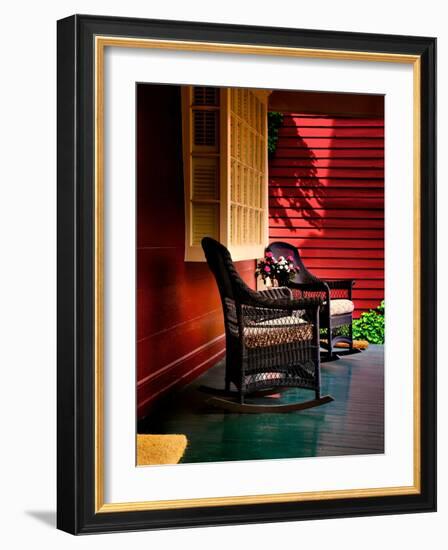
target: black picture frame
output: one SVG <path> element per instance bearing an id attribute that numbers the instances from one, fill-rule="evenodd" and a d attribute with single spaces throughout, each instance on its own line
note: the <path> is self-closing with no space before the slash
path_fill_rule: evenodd
<path id="1" fill-rule="evenodd" d="M 57 527 L 73 534 L 136 530 L 362 516 L 436 511 L 436 157 L 436 90 L 436 38 L 263 27 L 77 15 L 58 21 L 57 31 L 58 151 L 57 159 L 58 197 L 58 340 L 58 389 Z M 95 220 L 94 195 L 95 132 L 94 123 L 94 40 L 97 35 L 284 47 L 416 55 L 421 60 L 421 212 L 420 330 L 421 338 L 421 474 L 419 494 L 235 505 L 97 513 L 95 509 L 95 424 L 94 330 L 95 298 L 94 294 L 95 260 L 94 230 Z"/>

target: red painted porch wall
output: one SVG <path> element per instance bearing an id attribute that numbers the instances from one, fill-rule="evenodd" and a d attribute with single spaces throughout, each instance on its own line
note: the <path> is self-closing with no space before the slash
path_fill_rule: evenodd
<path id="1" fill-rule="evenodd" d="M 377 306 L 384 296 L 384 118 L 347 117 L 289 113 L 285 114 L 279 136 L 276 153 L 269 161 L 270 207 L 270 241 L 283 240 L 298 246 L 308 268 L 320 277 L 357 279 L 354 289 L 355 317 L 364 311 Z"/>
<path id="2" fill-rule="evenodd" d="M 220 300 L 216 285 L 206 263 L 184 262 L 184 194 L 182 156 L 180 86 L 138 85 L 137 90 L 137 388 L 138 418 L 143 417 L 155 401 L 171 389 L 189 382 L 217 362 L 224 355 L 223 322 Z M 237 263 L 237 267 L 247 282 L 254 286 L 254 261 Z"/>

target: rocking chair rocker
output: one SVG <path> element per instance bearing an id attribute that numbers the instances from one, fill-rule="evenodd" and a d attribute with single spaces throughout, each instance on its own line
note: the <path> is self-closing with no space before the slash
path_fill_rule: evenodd
<path id="1" fill-rule="evenodd" d="M 204 237 L 202 244 L 208 264 L 215 277 L 220 293 L 224 316 L 226 345 L 225 390 L 201 387 L 201 390 L 214 396 L 207 403 L 236 413 L 253 413 L 268 412 L 283 413 L 314 407 L 332 401 L 333 397 L 320 395 L 319 315 L 320 298 L 293 300 L 291 291 L 286 287 L 257 292 L 249 288 L 237 273 L 229 252 L 223 245 L 211 238 Z M 245 396 L 262 397 L 279 392 L 292 387 L 308 389 L 314 392 L 315 398 L 310 401 L 277 405 L 250 403 L 245 402 Z M 236 391 L 231 391 L 231 383 L 236 387 Z"/>
<path id="2" fill-rule="evenodd" d="M 347 279 L 334 280 L 336 279 L 322 280 L 314 275 L 306 268 L 296 247 L 284 242 L 273 242 L 265 249 L 276 257 L 282 256 L 286 257 L 292 256 L 294 264 L 298 268 L 294 279 L 286 284 L 292 291 L 294 298 L 321 298 L 323 302 L 320 312 L 320 327 L 326 330 L 326 339 L 320 343 L 326 351 L 323 361 L 331 361 L 339 359 L 341 355 L 348 355 L 361 352 L 353 347 L 352 314 L 354 307 L 352 300 L 352 289 L 355 280 Z M 348 344 L 348 349 L 335 351 L 335 344 L 341 342 Z M 348 335 L 336 330 L 343 326 L 347 326 Z"/>

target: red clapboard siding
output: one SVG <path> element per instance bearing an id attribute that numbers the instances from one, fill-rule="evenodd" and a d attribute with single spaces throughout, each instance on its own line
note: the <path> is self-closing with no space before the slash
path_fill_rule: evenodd
<path id="1" fill-rule="evenodd" d="M 361 212 L 354 210 L 346 209 L 342 211 L 325 210 L 325 218 L 328 219 L 336 218 L 341 219 L 358 218 L 362 217 L 372 219 L 383 219 L 384 215 L 384 209 L 375 211 L 376 210 L 365 210 Z M 276 216 L 286 218 L 291 217 L 301 217 L 300 212 L 296 209 L 286 207 L 286 209 L 283 207 L 280 208 L 276 206 L 270 208 L 270 215 L 274 217 Z M 310 209 L 306 217 L 308 219 L 314 218 L 318 220 L 322 220 L 322 211 L 325 209 Z M 285 204 L 290 205 L 292 201 L 290 201 Z M 281 215 L 285 212 L 285 216 Z"/>
<path id="2" fill-rule="evenodd" d="M 319 230 L 325 228 L 363 229 L 369 228 L 370 229 L 384 229 L 384 221 L 381 219 L 370 219 L 350 218 L 346 219 L 330 218 L 329 219 L 321 220 L 319 224 Z M 314 230 L 313 219 L 307 219 L 295 217 L 290 217 L 288 221 L 288 226 L 303 230 L 304 229 Z M 284 227 L 284 221 L 280 218 L 271 218 L 270 225 L 272 229 L 276 228 L 277 226 Z"/>
<path id="3" fill-rule="evenodd" d="M 303 196 L 302 192 L 299 200 L 303 203 L 306 199 L 305 209 L 324 209 L 346 209 L 348 205 L 348 199 L 330 198 L 325 198 L 324 195 L 318 198 Z M 354 196 L 350 201 L 353 210 L 373 209 L 382 210 L 382 206 L 384 203 L 384 199 L 358 197 Z M 281 206 L 291 204 L 290 197 L 288 195 L 280 197 L 274 196 L 269 196 L 269 205 L 277 205 Z M 297 205 L 293 203 L 295 207 Z"/>
<path id="4" fill-rule="evenodd" d="M 354 158 L 364 159 L 377 158 L 384 159 L 384 148 L 378 148 L 364 149 L 361 151 L 358 149 L 339 149 L 322 148 L 318 149 L 315 149 L 314 154 L 317 159 L 322 158 L 331 159 Z M 280 142 L 275 153 L 281 158 L 287 157 L 302 158 L 310 158 L 306 151 L 301 151 L 296 148 L 287 148 Z"/>
<path id="5" fill-rule="evenodd" d="M 331 239 L 323 237 L 314 237 L 300 238 L 298 237 L 278 238 L 275 232 L 271 232 L 270 236 L 270 240 L 281 240 L 289 243 L 301 249 L 305 249 L 309 248 L 313 249 L 326 248 L 337 248 L 370 249 L 372 252 L 372 257 L 376 257 L 374 250 L 383 250 L 384 246 L 384 240 L 358 239 Z"/>
<path id="6" fill-rule="evenodd" d="M 356 259 L 356 268 L 377 269 L 384 269 L 384 260 L 380 259 Z M 309 258 L 306 263 L 307 267 L 311 269 L 320 268 L 325 269 L 328 265 L 328 259 L 314 259 Z M 332 257 L 331 262 L 331 266 L 335 268 L 343 269 L 347 269 L 347 263 L 345 258 L 336 259 Z"/>
<path id="7" fill-rule="evenodd" d="M 292 166 L 288 161 L 284 167 L 272 168 L 271 177 L 293 177 L 298 180 L 303 177 L 320 179 L 329 177 L 342 179 L 359 178 L 360 174 L 360 170 L 359 167 L 351 168 L 332 167 L 318 168 L 313 166 L 311 169 L 303 166 Z M 383 178 L 383 169 L 368 169 L 364 168 L 361 174 L 364 178 L 370 178 L 372 179 Z"/>
<path id="8" fill-rule="evenodd" d="M 384 138 L 384 127 L 378 127 L 373 128 L 367 127 L 346 127 L 342 128 L 334 127 L 300 127 L 300 133 L 295 125 L 287 126 L 284 125 L 279 131 L 279 136 L 284 137 L 295 137 L 300 136 L 301 138 L 310 137 L 316 137 L 321 138 L 325 137 L 336 138 L 352 138 L 356 137 L 363 138 Z"/>
<path id="9" fill-rule="evenodd" d="M 351 168 L 355 167 L 368 169 L 375 168 L 384 168 L 384 159 L 380 158 L 364 158 L 360 159 L 348 158 L 334 158 L 316 157 L 313 161 L 313 168 L 347 168 Z M 309 168 L 309 158 L 296 158 L 294 155 L 294 151 L 286 150 L 284 157 L 279 157 L 278 152 L 276 155 L 276 165 L 279 166 L 284 165 L 305 166 Z M 290 154 L 286 154 L 287 151 Z"/>
<path id="10" fill-rule="evenodd" d="M 293 137 L 281 137 L 281 147 L 288 148 L 293 148 L 304 147 L 320 149 L 339 148 L 367 149 L 384 147 L 384 138 L 343 138 L 323 137 L 319 138 L 315 137 L 305 137 L 303 138 L 295 136 Z"/>
<path id="11" fill-rule="evenodd" d="M 319 126 L 320 127 L 330 126 L 332 129 L 335 125 L 335 120 L 337 123 L 337 127 L 342 127 L 346 126 L 355 127 L 363 127 L 361 126 L 373 127 L 377 126 L 384 127 L 384 123 L 383 119 L 377 118 L 353 118 L 345 117 L 347 118 L 321 115 L 317 118 L 316 115 L 284 115 L 283 126 L 289 126 L 293 124 L 298 127 L 302 128 Z"/>
<path id="12" fill-rule="evenodd" d="M 331 229 L 319 230 L 307 229 L 310 233 L 309 237 L 320 239 L 322 234 L 322 238 L 341 239 L 359 240 L 362 239 L 384 239 L 384 234 L 383 230 L 369 229 L 356 230 L 348 229 Z M 276 235 L 276 237 L 286 238 L 291 236 L 291 232 L 300 233 L 301 231 L 295 227 L 280 228 L 276 227 L 270 227 L 271 233 Z"/>
<path id="13" fill-rule="evenodd" d="M 383 195 L 383 188 L 382 179 L 378 178 L 374 180 L 343 179 L 327 178 L 293 178 L 278 176 L 269 178 L 269 183 L 270 187 L 269 192 L 270 196 L 281 198 L 284 194 L 289 192 L 288 188 L 294 188 L 300 187 L 300 196 L 302 197 L 306 194 L 321 196 L 337 196 L 346 193 L 352 193 L 353 187 L 361 194 L 368 195 L 370 190 L 376 195 Z"/>
<path id="14" fill-rule="evenodd" d="M 307 197 L 318 198 L 327 198 L 331 197 L 338 198 L 343 198 L 352 197 L 355 191 L 359 197 L 368 198 L 372 198 L 379 197 L 384 200 L 384 189 L 380 188 L 362 187 L 363 188 L 349 187 L 328 187 L 324 189 L 317 186 L 301 186 L 299 181 L 298 185 L 300 185 L 302 194 Z M 291 185 L 285 186 L 273 185 L 270 190 L 270 197 L 295 197 L 297 192 L 296 187 Z"/>
<path id="15" fill-rule="evenodd" d="M 371 250 L 359 249 L 337 248 L 323 248 L 315 249 L 313 248 L 307 249 L 306 248 L 301 251 L 301 255 L 303 259 L 312 258 L 326 259 L 337 258 L 348 258 L 352 259 L 359 258 L 371 258 L 372 254 Z M 375 257 L 384 258 L 384 252 L 380 249 Z"/>
<path id="16" fill-rule="evenodd" d="M 356 316 L 377 306 L 384 297 L 384 118 L 375 118 L 290 114 L 284 116 L 275 154 L 269 160 L 269 175 L 270 241 L 280 240 L 288 242 L 298 247 L 307 266 L 318 276 L 329 278 L 356 278 L 353 294 Z"/>

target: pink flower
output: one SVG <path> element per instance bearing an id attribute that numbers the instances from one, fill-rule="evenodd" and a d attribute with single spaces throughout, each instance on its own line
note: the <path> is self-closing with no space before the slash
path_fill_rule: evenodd
<path id="1" fill-rule="evenodd" d="M 271 252 L 266 252 L 265 256 L 267 257 L 265 258 L 271 258 L 273 257 L 273 253 Z"/>
<path id="2" fill-rule="evenodd" d="M 269 273 L 271 270 L 272 269 L 268 266 L 265 266 L 264 271 L 267 273 Z"/>
<path id="3" fill-rule="evenodd" d="M 287 258 L 287 259 L 289 262 L 293 262 L 293 256 L 291 255 L 290 254 Z"/>

